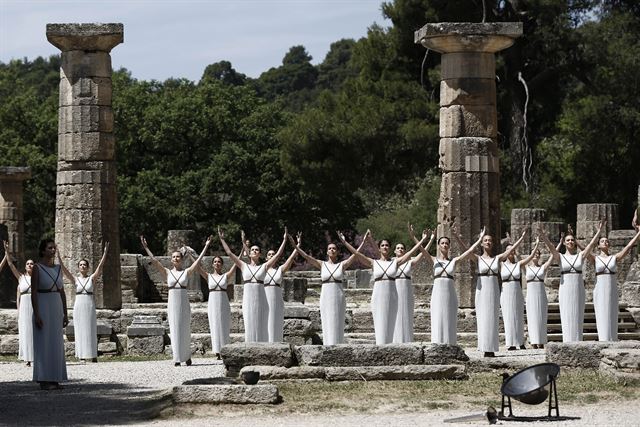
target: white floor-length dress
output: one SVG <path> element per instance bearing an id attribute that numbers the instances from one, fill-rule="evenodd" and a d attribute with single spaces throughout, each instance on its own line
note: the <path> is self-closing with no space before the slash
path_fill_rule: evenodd
<path id="1" fill-rule="evenodd" d="M 507 347 L 519 347 L 524 345 L 524 298 L 521 286 L 521 262 L 512 263 L 506 260 L 501 265 L 502 291 L 500 297 L 505 334 L 505 342 Z"/>
<path id="2" fill-rule="evenodd" d="M 174 363 L 186 362 L 191 359 L 191 316 L 190 305 L 187 291 L 188 277 L 186 270 L 179 271 L 166 269 L 167 274 L 168 294 L 168 317 L 170 332 L 170 337 Z"/>
<path id="3" fill-rule="evenodd" d="M 583 331 L 585 300 L 585 291 L 582 272 L 583 258 L 582 251 L 574 255 L 567 253 L 560 255 L 561 261 L 561 279 L 559 291 L 559 303 L 562 328 L 563 342 L 583 341 Z"/>
<path id="4" fill-rule="evenodd" d="M 212 350 L 213 354 L 219 354 L 222 347 L 230 342 L 230 319 L 231 313 L 229 300 L 227 292 L 227 275 L 223 273 L 222 275 L 212 274 L 207 274 L 208 280 L 209 295 L 208 300 L 208 316 L 211 336 Z"/>
<path id="5" fill-rule="evenodd" d="M 30 362 L 34 361 L 33 346 L 33 310 L 31 298 L 31 276 L 22 274 L 18 283 L 18 290 L 20 293 L 20 300 L 18 316 L 19 344 L 19 349 L 18 358 L 23 361 Z"/>
<path id="6" fill-rule="evenodd" d="M 528 334 L 530 344 L 543 345 L 547 343 L 548 300 L 545 287 L 544 280 L 546 272 L 544 266 L 526 266 L 526 273 L 527 286 L 526 299 L 526 307 Z"/>
<path id="7" fill-rule="evenodd" d="M 478 350 L 482 352 L 497 352 L 499 349 L 499 314 L 500 292 L 498 278 L 500 271 L 500 262 L 497 257 L 486 259 L 482 257 L 478 257 L 478 277 L 476 286 L 475 301 L 475 305 L 477 321 Z"/>
<path id="8" fill-rule="evenodd" d="M 283 275 L 281 266 L 269 269 L 266 273 L 264 285 L 268 308 L 268 342 L 283 342 L 284 312 L 284 303 L 282 285 L 282 279 Z"/>
<path id="9" fill-rule="evenodd" d="M 445 260 L 434 258 L 434 283 L 432 291 L 430 306 L 431 322 L 431 342 L 437 344 L 448 344 L 455 345 L 457 342 L 457 321 L 458 299 L 454 284 L 455 260 Z"/>
<path id="10" fill-rule="evenodd" d="M 395 283 L 398 302 L 397 314 L 395 322 L 395 327 L 393 337 L 393 343 L 406 343 L 413 342 L 414 338 L 414 305 L 415 301 L 414 292 L 411 276 L 412 260 L 408 260 L 407 262 L 397 267 L 397 271 Z"/>
<path id="11" fill-rule="evenodd" d="M 321 266 L 321 275 L 322 285 L 320 299 L 320 307 L 323 345 L 332 345 L 344 343 L 345 314 L 346 310 L 346 303 L 343 285 L 343 262 L 335 263 L 322 261 Z"/>
<path id="12" fill-rule="evenodd" d="M 257 266 L 251 265 L 243 262 L 242 270 L 243 284 L 243 298 L 242 307 L 245 332 L 245 342 L 268 342 L 268 320 L 269 310 L 264 287 L 265 268 L 264 264 Z"/>
<path id="13" fill-rule="evenodd" d="M 94 297 L 94 287 L 92 278 L 90 276 L 85 278 L 81 277 L 76 277 L 75 281 L 76 289 L 76 294 L 73 312 L 73 319 L 75 346 L 75 356 L 79 359 L 92 359 L 97 357 L 97 328 L 96 309 Z"/>
<path id="14" fill-rule="evenodd" d="M 38 291 L 37 295 L 39 315 L 44 325 L 40 329 L 34 325 L 33 330 L 34 359 L 33 366 L 33 380 L 39 382 L 60 382 L 68 380 L 65 357 L 63 330 L 63 323 L 64 315 L 60 290 L 64 288 L 59 264 L 51 268 L 38 262 L 35 268 L 39 269 Z"/>
<path id="15" fill-rule="evenodd" d="M 395 284 L 395 277 L 397 270 L 397 264 L 395 259 L 386 261 L 384 260 L 374 260 L 373 265 L 373 271 L 374 285 L 371 302 L 376 342 L 377 345 L 390 344 L 393 339 L 398 303 L 398 297 Z"/>
<path id="16" fill-rule="evenodd" d="M 595 261 L 596 283 L 593 295 L 593 299 L 596 318 L 596 322 L 599 341 L 618 341 L 618 294 L 616 274 L 617 270 L 616 258 L 613 254 L 612 256 L 596 256 Z"/>

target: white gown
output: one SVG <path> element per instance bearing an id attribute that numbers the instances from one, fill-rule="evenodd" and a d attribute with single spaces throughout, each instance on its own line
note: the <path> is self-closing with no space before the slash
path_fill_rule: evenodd
<path id="1" fill-rule="evenodd" d="M 374 260 L 373 265 L 373 271 L 374 285 L 371 302 L 376 341 L 377 346 L 392 343 L 395 326 L 398 304 L 398 297 L 395 284 L 395 277 L 397 270 L 397 264 L 395 259 L 387 261 L 379 260 Z"/>
<path id="2" fill-rule="evenodd" d="M 485 259 L 478 256 L 478 277 L 476 286 L 475 303 L 477 322 L 478 350 L 482 352 L 497 352 L 499 349 L 499 314 L 500 294 L 498 278 L 500 271 L 500 261 L 496 258 Z"/>
<path id="3" fill-rule="evenodd" d="M 502 289 L 500 300 L 505 333 L 505 342 L 507 347 L 521 347 L 524 343 L 524 298 L 520 282 L 521 274 L 521 266 L 520 262 L 512 263 L 507 261 L 502 263 L 501 267 Z"/>
<path id="4" fill-rule="evenodd" d="M 180 271 L 166 269 L 167 274 L 168 294 L 168 317 L 170 332 L 170 337 L 174 363 L 187 362 L 191 357 L 191 330 L 190 326 L 191 316 L 190 307 L 187 290 L 188 280 L 188 275 L 185 269 Z"/>
<path id="5" fill-rule="evenodd" d="M 264 264 L 257 266 L 253 266 L 243 262 L 242 270 L 243 284 L 243 301 L 242 306 L 245 334 L 245 342 L 268 342 L 268 320 L 269 310 L 264 287 L 265 268 Z"/>
<path id="6" fill-rule="evenodd" d="M 322 285 L 320 299 L 320 306 L 323 340 L 323 345 L 329 345 L 342 344 L 344 341 L 344 336 L 346 303 L 343 285 L 343 262 L 335 264 L 323 261 L 321 264 L 321 275 Z"/>
<path id="7" fill-rule="evenodd" d="M 454 283 L 455 260 L 443 260 L 436 258 L 434 260 L 434 283 L 432 292 L 430 305 L 431 321 L 431 342 L 438 344 L 448 344 L 455 345 L 457 342 L 457 321 L 458 299 L 455 288 Z"/>
<path id="8" fill-rule="evenodd" d="M 585 290 L 583 282 L 582 269 L 583 260 L 582 251 L 577 254 L 573 255 L 566 253 L 560 255 L 561 263 L 561 279 L 559 293 L 559 303 L 563 338 L 563 342 L 583 341 L 583 331 L 585 300 Z"/>
<path id="9" fill-rule="evenodd" d="M 34 361 L 33 342 L 33 310 L 31 298 L 31 276 L 25 275 L 21 275 L 18 284 L 18 290 L 20 293 L 20 300 L 18 316 L 19 342 L 19 349 L 18 358 L 23 361 L 30 362 Z"/>
<path id="10" fill-rule="evenodd" d="M 212 350 L 213 354 L 219 354 L 222 347 L 230 342 L 230 305 L 227 293 L 227 275 L 223 273 L 222 275 L 207 274 L 208 280 L 209 295 L 208 302 L 208 316 L 211 336 Z"/>
<path id="11" fill-rule="evenodd" d="M 411 276 L 412 260 L 408 260 L 407 262 L 397 267 L 397 271 L 395 283 L 398 302 L 397 314 L 395 322 L 395 327 L 393 335 L 393 343 L 406 343 L 413 342 L 414 334 L 414 307 L 415 299 Z"/>
<path id="12" fill-rule="evenodd" d="M 33 345 L 34 351 L 33 374 L 33 380 L 37 382 L 60 382 L 68 380 L 65 358 L 63 327 L 64 312 L 60 292 L 63 287 L 60 266 L 49 267 L 36 262 L 39 274 L 38 295 L 37 293 L 39 314 L 43 324 L 42 328 L 33 327 Z"/>
<path id="13" fill-rule="evenodd" d="M 606 257 L 596 255 L 595 260 L 596 283 L 593 295 L 593 299 L 596 318 L 596 322 L 599 341 L 617 341 L 618 317 L 618 295 L 616 275 L 617 270 L 616 259 L 615 255 Z"/>
<path id="14" fill-rule="evenodd" d="M 282 285 L 282 266 L 276 268 L 272 268 L 267 271 L 265 277 L 265 291 L 268 307 L 268 342 L 283 342 L 284 310 L 284 303 Z"/>
<path id="15" fill-rule="evenodd" d="M 92 278 L 90 276 L 85 278 L 80 277 L 76 277 L 75 281 L 76 289 L 76 295 L 73 312 L 75 347 L 75 356 L 79 359 L 91 359 L 97 357 L 97 331 L 96 308 L 93 293 L 94 291 Z"/>
<path id="16" fill-rule="evenodd" d="M 527 321 L 529 340 L 530 344 L 543 345 L 547 343 L 548 302 L 544 280 L 546 272 L 544 266 L 534 267 L 536 266 L 526 266 L 526 273 L 527 286 L 526 303 Z"/>

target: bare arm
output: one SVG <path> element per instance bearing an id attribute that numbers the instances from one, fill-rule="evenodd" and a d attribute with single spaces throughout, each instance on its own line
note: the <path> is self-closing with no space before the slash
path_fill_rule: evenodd
<path id="1" fill-rule="evenodd" d="M 190 267 L 186 269 L 186 274 L 188 275 L 192 273 L 200 264 L 201 261 L 208 249 L 213 239 L 213 235 L 210 235 L 207 239 L 205 246 L 198 257 L 192 264 Z"/>
<path id="2" fill-rule="evenodd" d="M 6 261 L 15 278 L 20 281 L 21 274 L 17 269 L 13 263 L 10 255 L 9 254 L 8 246 L 9 246 L 7 241 L 3 241 L 5 250 L 5 255 Z M 0 269 L 1 271 L 1 266 Z"/>
<path id="3" fill-rule="evenodd" d="M 284 252 L 284 249 L 286 245 L 288 233 L 286 226 L 285 228 L 282 242 L 275 255 L 265 263 L 265 267 L 267 271 L 268 270 L 274 266 L 276 262 L 277 262 Z"/>
<path id="4" fill-rule="evenodd" d="M 521 261 L 521 266 L 525 266 L 531 262 L 531 261 L 534 257 L 534 255 L 538 248 L 539 244 L 539 238 L 536 239 L 533 249 L 529 256 Z"/>
<path id="5" fill-rule="evenodd" d="M 299 247 L 301 246 L 295 242 L 291 236 L 289 236 L 289 239 L 291 243 L 295 246 L 296 250 L 309 264 L 313 265 L 316 269 L 321 269 L 321 261 L 314 258 L 309 255 Z"/>
<path id="6" fill-rule="evenodd" d="M 638 208 L 636 208 L 633 219 L 632 220 L 632 226 L 635 230 L 640 231 L 640 225 L 638 221 Z"/>
<path id="7" fill-rule="evenodd" d="M 522 242 L 527 233 L 526 229 L 522 234 L 520 238 L 514 243 L 510 249 L 498 255 L 498 259 L 501 261 L 505 261 L 511 253 L 517 249 L 517 248 Z"/>
<path id="8" fill-rule="evenodd" d="M 589 243 L 584 249 L 583 251 L 584 255 L 588 259 L 592 261 L 594 260 L 594 255 L 593 257 L 592 251 L 596 244 L 598 240 L 603 228 L 606 223 L 606 221 L 605 220 L 601 220 L 599 224 L 598 228 L 596 232 Z"/>
<path id="9" fill-rule="evenodd" d="M 559 263 L 560 259 L 559 247 L 554 246 L 544 231 L 541 226 L 538 226 L 538 237 L 542 239 L 545 245 L 551 254 L 550 259 L 554 262 Z M 562 238 L 561 241 L 562 243 Z"/>
<path id="10" fill-rule="evenodd" d="M 285 262 L 282 267 L 282 271 L 283 273 L 289 270 L 290 269 L 293 262 L 298 254 L 297 250 L 295 248 L 296 245 L 294 245 L 294 249 L 288 258 Z M 301 245 L 301 239 L 302 233 L 298 231 L 297 236 L 297 245 Z"/>
<path id="11" fill-rule="evenodd" d="M 477 256 L 474 256 L 474 252 L 477 247 L 481 243 L 483 238 L 486 233 L 486 227 L 483 227 L 483 228 L 480 233 L 479 237 L 474 244 L 466 249 L 462 254 L 457 257 L 454 258 L 454 260 L 459 261 L 465 260 L 470 258 L 477 261 Z"/>
<path id="12" fill-rule="evenodd" d="M 428 252 L 431 245 L 434 240 L 434 236 L 435 230 L 433 231 L 431 239 L 428 244 L 426 248 L 420 246 L 420 254 L 417 255 L 413 261 L 414 262 L 419 262 L 422 257 L 426 260 L 433 264 L 433 258 Z M 408 224 L 409 234 L 414 243 L 418 243 L 420 241 L 416 237 L 412 224 Z"/>
<path id="13" fill-rule="evenodd" d="M 218 235 L 221 243 L 226 253 L 231 259 L 234 263 L 234 264 L 240 268 L 242 268 L 243 262 L 240 258 L 235 255 L 230 249 L 228 245 L 224 239 L 224 232 L 218 226 Z"/>
<path id="14" fill-rule="evenodd" d="M 0 271 L 2 270 L 7 262 L 8 257 L 8 253 L 5 249 L 5 253 L 3 258 L 1 262 L 0 263 Z"/>
<path id="15" fill-rule="evenodd" d="M 563 232 L 561 232 L 560 237 L 560 239 L 558 243 L 555 248 L 556 248 L 556 251 L 559 251 L 563 244 L 565 233 Z M 546 237 L 546 233 L 544 236 Z M 542 234 L 541 232 L 540 234 Z M 545 243 L 546 245 L 546 242 Z"/>
<path id="16" fill-rule="evenodd" d="M 73 275 L 67 268 L 64 264 L 60 254 L 57 250 L 56 254 L 57 254 L 59 264 L 61 268 L 63 274 L 69 281 L 75 285 L 76 278 Z"/>
<path id="17" fill-rule="evenodd" d="M 66 300 L 66 295 L 64 289 L 64 287 L 62 287 L 59 292 L 62 301 L 63 311 L 63 325 L 62 323 L 63 328 L 67 326 L 69 322 L 68 317 L 67 305 Z"/>
<path id="18" fill-rule="evenodd" d="M 347 242 L 342 232 L 337 231 L 338 236 L 341 241 L 347 248 L 352 254 L 348 259 L 344 261 L 343 266 L 344 269 L 348 268 L 356 258 L 360 259 L 365 265 L 371 268 L 373 265 L 373 260 L 367 257 L 359 252 L 366 240 L 366 239 L 370 232 L 368 229 L 365 237 L 357 249 L 355 248 Z"/>
<path id="19" fill-rule="evenodd" d="M 640 229 L 636 234 L 631 240 L 625 247 L 624 249 L 616 254 L 616 261 L 618 261 L 624 258 L 629 252 L 637 243 L 640 237 Z"/>
<path id="20" fill-rule="evenodd" d="M 166 282 L 167 278 L 167 270 L 154 256 L 148 247 L 146 239 L 141 235 L 140 237 L 141 243 L 148 256 L 151 258 L 152 263 L 160 273 L 164 281 Z"/>
<path id="21" fill-rule="evenodd" d="M 96 277 L 101 276 L 102 272 L 107 255 L 109 247 L 109 241 L 105 242 L 105 245 L 101 259 L 94 272 L 91 276 L 92 280 Z"/>
<path id="22" fill-rule="evenodd" d="M 430 236 L 429 245 L 430 246 L 434 239 L 434 234 L 429 232 L 428 230 L 424 230 L 422 236 L 422 240 L 415 244 L 410 251 L 406 252 L 401 258 L 396 259 L 397 265 L 401 265 L 410 260 L 413 254 L 420 249 L 424 249 L 422 245 L 426 242 Z"/>
<path id="23" fill-rule="evenodd" d="M 243 256 L 247 257 L 249 256 L 250 250 L 249 246 L 247 245 L 248 239 L 247 241 L 246 236 L 244 230 L 241 230 L 241 242 L 242 250 L 239 256 L 237 257 L 242 258 Z"/>

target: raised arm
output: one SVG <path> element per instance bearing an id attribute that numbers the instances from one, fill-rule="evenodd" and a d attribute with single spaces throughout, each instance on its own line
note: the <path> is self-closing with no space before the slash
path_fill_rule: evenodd
<path id="1" fill-rule="evenodd" d="M 288 236 L 288 240 L 289 239 L 291 243 L 296 249 L 297 253 L 299 253 L 308 263 L 312 265 L 316 268 L 321 270 L 321 261 L 314 258 L 301 249 L 299 244 L 296 244 L 296 243 L 291 236 Z"/>
<path id="2" fill-rule="evenodd" d="M 526 229 L 522 234 L 520 238 L 514 243 L 510 249 L 505 251 L 497 256 L 500 261 L 504 261 L 507 259 L 511 252 L 515 251 L 517 248 L 522 242 L 527 233 Z"/>
<path id="3" fill-rule="evenodd" d="M 430 247 L 434 240 L 435 229 L 432 233 L 432 236 L 426 248 L 420 246 L 419 251 L 420 249 L 420 254 L 417 255 L 413 261 L 417 263 L 422 257 L 433 265 L 433 258 L 428 252 Z M 412 225 L 408 223 L 409 234 L 414 243 L 418 243 L 419 241 L 415 235 L 414 229 Z"/>
<path id="4" fill-rule="evenodd" d="M 415 244 L 410 251 L 406 252 L 402 257 L 396 259 L 397 265 L 401 265 L 410 260 L 415 252 L 422 248 L 424 251 L 423 244 L 430 238 L 428 246 L 431 245 L 435 237 L 433 233 L 425 229 L 422 235 L 422 240 Z"/>
<path id="5" fill-rule="evenodd" d="M 601 220 L 595 233 L 588 245 L 584 248 L 583 253 L 587 258 L 588 259 L 593 261 L 594 259 L 592 252 L 598 241 L 599 237 L 606 222 L 605 220 Z"/>
<path id="6" fill-rule="evenodd" d="M 629 252 L 637 243 L 640 237 L 640 228 L 635 235 L 631 240 L 624 248 L 624 249 L 616 254 L 616 261 L 619 261 L 626 256 Z"/>
<path id="7" fill-rule="evenodd" d="M 558 243 L 555 248 L 556 248 L 556 251 L 559 251 L 562 246 L 564 241 L 565 233 L 563 232 L 560 233 L 560 238 Z M 546 233 L 544 236 L 546 237 Z M 546 242 L 545 243 L 546 245 Z"/>
<path id="8" fill-rule="evenodd" d="M 557 247 L 553 245 L 553 244 L 548 237 L 540 225 L 539 225 L 537 230 L 538 234 L 538 237 L 542 239 L 545 244 L 551 255 L 550 257 L 554 262 L 558 263 L 560 260 L 560 254 Z M 562 237 L 561 240 L 562 242 Z"/>
<path id="9" fill-rule="evenodd" d="M 265 267 L 267 271 L 268 270 L 273 267 L 282 255 L 284 253 L 284 249 L 286 245 L 288 233 L 287 229 L 285 226 L 284 232 L 283 239 L 281 244 L 274 256 L 265 263 Z"/>
<path id="10" fill-rule="evenodd" d="M 240 258 L 235 255 L 230 249 L 228 245 L 224 239 L 224 232 L 218 226 L 218 235 L 221 243 L 227 255 L 231 258 L 235 265 L 239 267 L 240 268 L 242 268 L 243 262 Z"/>
<path id="11" fill-rule="evenodd" d="M 638 221 L 638 208 L 636 208 L 633 219 L 632 220 L 632 226 L 635 230 L 640 231 L 640 225 Z"/>
<path id="12" fill-rule="evenodd" d="M 282 271 L 283 273 L 289 270 L 290 269 L 293 262 L 298 254 L 296 247 L 296 245 L 294 245 L 294 249 L 288 258 L 282 266 Z M 301 244 L 301 239 L 302 233 L 298 231 L 296 238 L 297 242 L 297 246 Z M 287 235 L 287 237 L 292 237 L 289 235 Z"/>
<path id="13" fill-rule="evenodd" d="M 363 246 L 365 242 L 367 237 L 370 233 L 368 229 L 362 241 L 357 249 L 347 242 L 342 232 L 338 231 L 337 232 L 338 237 L 345 246 L 353 254 L 343 262 L 343 268 L 345 269 L 349 267 L 357 257 L 362 263 L 371 268 L 373 265 L 373 260 L 367 257 L 359 252 Z"/>
<path id="14" fill-rule="evenodd" d="M 242 250 L 240 254 L 239 258 L 245 257 L 249 257 L 250 249 L 248 245 L 247 246 L 248 239 L 247 241 L 246 236 L 244 230 L 241 230 L 241 242 Z"/>
<path id="15" fill-rule="evenodd" d="M 109 241 L 105 242 L 105 246 L 103 252 L 103 254 L 94 272 L 91 276 L 92 280 L 96 277 L 100 276 L 102 273 L 105 261 L 107 257 L 109 246 Z"/>
<path id="16" fill-rule="evenodd" d="M 7 262 L 8 257 L 8 253 L 5 249 L 5 253 L 3 258 L 1 262 L 0 263 L 0 271 L 2 270 Z"/>
<path id="17" fill-rule="evenodd" d="M 533 248 L 529 256 L 522 260 L 520 265 L 522 266 L 526 266 L 534 257 L 534 255 L 538 248 L 539 244 L 539 237 L 537 237 Z"/>
<path id="18" fill-rule="evenodd" d="M 75 285 L 75 281 L 76 279 L 73 275 L 67 268 L 63 262 L 59 251 L 56 251 L 56 256 L 57 254 L 59 264 L 61 268 L 63 274 L 69 281 Z"/>
<path id="19" fill-rule="evenodd" d="M 140 239 L 141 243 L 148 256 L 151 258 L 152 263 L 160 273 L 164 281 L 168 280 L 167 279 L 167 270 L 154 256 L 148 247 L 146 239 L 141 234 Z"/>
<path id="20" fill-rule="evenodd" d="M 200 254 L 196 260 L 185 270 L 187 275 L 191 274 L 200 264 L 201 261 L 208 249 L 213 239 L 213 235 L 210 235 L 207 239 L 205 245 L 205 246 Z"/>
<path id="21" fill-rule="evenodd" d="M 21 274 L 14 265 L 10 255 L 9 254 L 9 246 L 7 241 L 3 241 L 4 246 L 5 250 L 5 260 L 3 260 L 3 264 L 6 261 L 15 278 L 19 280 L 21 276 Z M 0 269 L 1 271 L 1 266 Z"/>
<path id="22" fill-rule="evenodd" d="M 459 256 L 454 258 L 456 262 L 470 258 L 477 261 L 477 256 L 474 256 L 474 252 L 477 247 L 481 244 L 482 240 L 486 233 L 486 227 L 483 227 L 480 233 L 479 237 L 474 244 L 469 247 Z"/>

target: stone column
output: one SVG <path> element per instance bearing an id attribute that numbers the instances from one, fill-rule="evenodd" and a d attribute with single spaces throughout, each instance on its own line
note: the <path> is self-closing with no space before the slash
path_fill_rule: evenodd
<path id="1" fill-rule="evenodd" d="M 546 210 L 544 209 L 520 208 L 522 209 L 512 209 L 511 214 L 511 224 L 510 229 L 511 243 L 512 243 L 519 239 L 523 232 L 526 231 L 529 232 L 516 252 L 524 256 L 530 253 L 535 242 L 535 238 L 537 223 L 545 222 L 546 216 Z"/>
<path id="2" fill-rule="evenodd" d="M 612 230 L 619 229 L 618 204 L 594 203 L 596 204 L 577 204 L 576 238 L 584 245 L 588 244 L 595 232 L 601 220 L 607 220 L 602 236 L 606 236 Z"/>
<path id="3" fill-rule="evenodd" d="M 435 23 L 426 25 L 415 33 L 415 42 L 441 53 L 440 120 L 440 167 L 443 172 L 438 211 L 438 236 L 450 236 L 449 223 L 455 220 L 465 240 L 472 244 L 483 226 L 487 226 L 489 233 L 494 236 L 495 248 L 499 250 L 501 234 L 500 217 L 499 161 L 497 143 L 497 121 L 495 75 L 495 53 L 512 45 L 515 39 L 522 34 L 522 23 Z M 474 303 L 474 286 L 475 264 L 465 263 L 458 267 L 456 286 L 461 307 L 472 307 Z"/>
<path id="4" fill-rule="evenodd" d="M 29 179 L 31 175 L 30 167 L 0 167 L 0 224 L 6 225 L 8 232 L 8 236 L 9 248 L 19 266 L 25 261 L 24 257 L 24 227 L 23 204 L 23 181 Z"/>
<path id="5" fill-rule="evenodd" d="M 71 271 L 76 271 L 78 259 L 87 258 L 93 270 L 101 258 L 104 242 L 110 242 L 110 248 L 102 279 L 96 284 L 95 297 L 97 307 L 118 309 L 121 305 L 118 208 L 116 186 L 115 142 L 113 132 L 112 85 L 111 49 L 123 41 L 123 24 L 47 24 L 47 40 L 62 51 L 62 58 L 59 103 L 58 158 L 55 236 L 59 250 Z M 68 291 L 67 296 L 71 305 L 75 292 Z"/>

